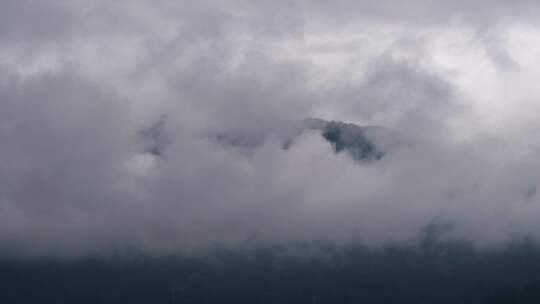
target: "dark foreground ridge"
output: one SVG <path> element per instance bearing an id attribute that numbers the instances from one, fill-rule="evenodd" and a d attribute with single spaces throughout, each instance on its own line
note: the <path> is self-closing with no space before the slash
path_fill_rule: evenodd
<path id="1" fill-rule="evenodd" d="M 503 248 L 488 250 L 475 249 L 464 242 L 443 242 L 427 237 L 413 246 L 392 246 L 376 249 L 359 246 L 338 247 L 326 244 L 265 247 L 241 251 L 237 250 L 217 249 L 210 254 L 190 256 L 146 257 L 136 255 L 69 260 L 55 259 L 3 259 L 0 263 L 0 303 L 131 303 L 286 303 L 305 304 L 374 303 L 540 303 L 540 249 L 531 242 L 525 241 L 509 244 Z"/>

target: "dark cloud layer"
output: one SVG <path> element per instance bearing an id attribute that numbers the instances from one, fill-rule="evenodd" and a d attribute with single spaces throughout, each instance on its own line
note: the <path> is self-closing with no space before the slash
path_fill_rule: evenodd
<path id="1" fill-rule="evenodd" d="M 264 1 L 260 2 L 166 1 L 0 1 L 0 251 L 23 253 L 82 254 L 131 249 L 160 253 L 220 244 L 246 245 L 317 240 L 379 244 L 408 241 L 431 222 L 453 223 L 447 237 L 465 238 L 480 244 L 496 244 L 516 236 L 538 236 L 539 141 L 535 137 L 540 126 L 534 114 L 538 107 L 536 51 L 540 49 L 540 34 L 534 19 L 539 7 L 534 1 L 505 2 L 501 1 L 411 1 L 398 3 L 387 1 Z M 393 131 L 391 137 L 376 134 L 370 139 L 384 150 L 384 157 L 376 162 L 357 162 L 346 153 L 336 153 L 316 131 L 303 132 L 289 149 L 284 149 L 278 130 L 290 123 L 311 117 L 381 126 Z M 221 147 L 208 134 L 229 134 L 261 139 L 250 154 Z M 142 133 L 159 123 L 159 154 L 152 150 Z"/>

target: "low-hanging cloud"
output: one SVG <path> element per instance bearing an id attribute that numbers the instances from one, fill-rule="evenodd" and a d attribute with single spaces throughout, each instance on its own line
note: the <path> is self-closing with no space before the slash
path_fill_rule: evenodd
<path id="1" fill-rule="evenodd" d="M 91 4 L 81 1 L 0 1 L 0 20 L 0 237 L 0 253 L 90 254 L 130 249 L 161 253 L 220 244 L 244 245 L 322 240 L 376 244 L 409 241 L 434 220 L 453 224 L 449 235 L 483 244 L 497 244 L 513 237 L 538 236 L 540 168 L 540 143 L 535 137 L 540 126 L 532 113 L 539 110 L 535 50 L 540 50 L 540 32 L 531 15 L 540 8 L 532 1 L 520 1 L 514 6 L 501 1 L 411 2 L 406 7 L 389 2 L 341 1 L 333 5 L 317 1 L 282 1 L 244 2 L 96 1 Z M 310 116 L 390 129 L 392 137 L 374 133 L 371 140 L 385 151 L 381 160 L 358 162 L 345 153 L 336 153 L 315 129 L 299 133 L 285 150 L 278 130 Z M 259 139 L 249 153 L 223 147 L 211 137 L 220 134 Z M 155 139 L 144 138 L 153 127 Z"/>

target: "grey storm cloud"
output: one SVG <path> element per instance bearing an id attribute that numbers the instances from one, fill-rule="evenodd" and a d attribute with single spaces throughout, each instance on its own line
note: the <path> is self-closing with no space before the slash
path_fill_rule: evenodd
<path id="1" fill-rule="evenodd" d="M 496 244 L 515 236 L 538 236 L 540 168 L 540 143 L 535 137 L 540 126 L 532 114 L 538 107 L 535 76 L 540 72 L 526 50 L 540 47 L 540 34 L 534 19 L 540 6 L 533 1 L 333 1 L 92 1 L 0 1 L 0 252 L 72 255 L 129 250 L 162 253 L 220 244 L 243 245 L 321 240 L 380 244 L 409 241 L 434 220 L 453 224 L 448 237 L 462 238 L 482 244 Z M 385 154 L 378 161 L 356 161 L 348 153 L 338 153 L 315 129 L 296 133 L 292 144 L 284 150 L 283 135 L 289 126 L 310 117 L 384 127 L 388 134 L 371 133 L 370 138 Z M 213 139 L 219 135 L 255 139 L 249 153 L 225 148 Z"/>

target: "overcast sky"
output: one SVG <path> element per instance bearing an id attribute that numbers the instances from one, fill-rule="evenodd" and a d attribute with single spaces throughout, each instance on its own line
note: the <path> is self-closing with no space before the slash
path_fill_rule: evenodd
<path id="1" fill-rule="evenodd" d="M 435 221 L 453 224 L 449 237 L 463 238 L 485 246 L 526 235 L 540 238 L 540 137 L 540 27 L 540 4 L 536 1 L 280 1 L 156 1 L 0 0 L 0 252 L 75 255 L 134 249 L 152 253 L 165 253 L 217 244 L 239 245 L 310 240 L 352 241 L 375 245 L 411 241 L 424 226 Z M 399 133 L 409 144 L 388 151 L 379 162 L 357 163 L 346 154 L 334 154 L 330 145 L 314 132 L 303 133 L 289 150 L 283 150 L 279 141 L 270 136 L 249 155 L 225 149 L 210 140 L 206 134 L 223 133 L 243 135 L 309 116 L 384 127 Z M 161 120 L 167 144 L 161 157 L 146 152 L 140 133 Z"/>

